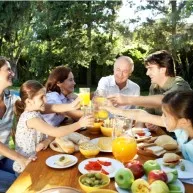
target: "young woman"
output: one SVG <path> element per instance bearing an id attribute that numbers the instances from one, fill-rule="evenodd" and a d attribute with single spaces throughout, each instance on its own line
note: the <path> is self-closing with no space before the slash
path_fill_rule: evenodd
<path id="1" fill-rule="evenodd" d="M 55 127 L 49 124 L 44 121 L 40 112 L 45 110 L 46 92 L 45 88 L 38 82 L 34 80 L 29 80 L 22 85 L 20 89 L 20 94 L 21 100 L 17 100 L 15 104 L 16 110 L 17 115 L 20 116 L 17 127 L 16 132 L 15 138 L 16 142 L 16 151 L 25 156 L 29 157 L 36 154 L 36 148 L 39 143 L 43 144 L 45 149 L 49 145 L 50 141 L 49 139 L 45 139 L 45 134 L 55 137 L 60 137 L 66 135 L 79 129 L 82 127 L 92 126 L 94 123 L 94 118 L 91 116 L 86 116 L 82 117 L 79 121 L 73 124 L 66 126 Z M 14 170 L 19 173 L 23 170 L 22 166 L 16 161 L 13 166 Z"/>
<path id="2" fill-rule="evenodd" d="M 165 95 L 162 101 L 162 109 L 163 113 L 162 116 L 160 116 L 152 115 L 143 110 L 138 109 L 134 110 L 121 110 L 117 108 L 110 106 L 112 107 L 105 107 L 105 109 L 114 114 L 124 116 L 138 121 L 151 123 L 160 126 L 164 126 L 170 132 L 174 132 L 181 150 L 184 158 L 192 162 L 193 162 L 193 91 L 175 91 Z"/>
<path id="3" fill-rule="evenodd" d="M 75 83 L 73 74 L 71 71 L 71 69 L 63 66 L 58 66 L 51 72 L 46 83 L 46 90 L 47 94 L 46 95 L 47 103 L 52 104 L 52 103 L 63 104 L 67 104 L 72 102 L 77 97 L 74 93 L 73 95 Z M 55 113 L 43 115 L 45 121 L 50 124 L 54 126 L 60 125 L 62 121 L 63 122 L 65 118 L 69 117 L 76 121 L 80 119 L 79 118 L 83 116 L 83 112 L 79 110 L 72 110 L 74 111 L 69 111 L 64 114 L 59 114 Z"/>

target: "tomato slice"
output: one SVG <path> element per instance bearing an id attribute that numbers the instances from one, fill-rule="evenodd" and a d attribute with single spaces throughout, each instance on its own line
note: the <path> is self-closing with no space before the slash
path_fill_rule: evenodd
<path id="1" fill-rule="evenodd" d="M 111 164 L 111 162 L 99 160 L 97 160 L 98 163 L 105 166 L 110 166 Z"/>
<path id="2" fill-rule="evenodd" d="M 92 170 L 93 169 L 89 166 L 91 165 L 86 164 L 88 165 L 85 165 L 84 169 L 88 170 Z"/>
<path id="3" fill-rule="evenodd" d="M 101 173 L 108 175 L 109 175 L 109 173 L 103 169 L 102 168 Z"/>
<path id="4" fill-rule="evenodd" d="M 86 164 L 84 168 L 87 170 L 94 170 L 99 171 L 103 168 L 102 167 L 96 160 L 95 162 L 91 161 L 87 164 Z"/>

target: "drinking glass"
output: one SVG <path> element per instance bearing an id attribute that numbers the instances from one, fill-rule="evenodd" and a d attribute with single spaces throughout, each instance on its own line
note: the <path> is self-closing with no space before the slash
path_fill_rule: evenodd
<path id="1" fill-rule="evenodd" d="M 80 103 L 82 107 L 83 106 L 89 106 L 90 104 L 90 88 L 79 88 L 79 95 L 81 99 L 82 99 Z"/>
<path id="2" fill-rule="evenodd" d="M 113 127 L 113 131 L 112 136 L 113 140 L 112 145 L 112 152 L 115 158 L 116 159 L 124 163 L 129 161 L 134 158 L 137 153 L 137 144 L 134 136 L 132 130 L 132 126 L 133 120 L 118 116 L 115 116 L 114 119 L 115 119 Z"/>
<path id="3" fill-rule="evenodd" d="M 99 120 L 103 120 L 107 119 L 109 114 L 108 115 L 108 111 L 107 111 L 101 107 L 105 107 L 103 106 L 107 105 L 107 92 L 104 90 L 98 90 L 96 91 L 95 92 L 92 100 L 92 104 L 94 108 L 95 112 L 95 119 Z"/>

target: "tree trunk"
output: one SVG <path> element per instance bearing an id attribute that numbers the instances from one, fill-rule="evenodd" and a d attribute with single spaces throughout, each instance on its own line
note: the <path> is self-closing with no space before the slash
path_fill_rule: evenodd
<path id="1" fill-rule="evenodd" d="M 176 40 L 176 29 L 177 13 L 177 3 L 178 2 L 174 1 L 169 2 L 171 3 L 172 13 L 171 12 L 172 27 L 172 46 L 171 44 L 172 48 L 172 54 L 175 60 L 177 60 L 177 56 L 175 48 L 176 43 L 175 38 Z"/>
<path id="2" fill-rule="evenodd" d="M 88 7 L 88 16 L 89 14 L 88 19 L 88 21 L 87 26 L 88 24 L 87 34 L 89 46 L 88 47 L 89 51 L 91 48 L 91 38 L 92 22 L 91 16 L 92 12 L 92 6 L 91 8 L 92 4 L 92 1 L 88 1 L 87 3 Z M 91 66 L 92 57 L 91 59 L 88 66 L 87 71 L 87 87 L 91 87 L 92 83 L 92 78 L 91 74 L 92 64 Z"/>

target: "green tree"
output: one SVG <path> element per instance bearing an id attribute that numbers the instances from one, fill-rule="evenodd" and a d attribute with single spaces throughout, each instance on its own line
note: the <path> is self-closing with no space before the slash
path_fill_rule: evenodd
<path id="1" fill-rule="evenodd" d="M 10 58 L 13 70 L 16 71 L 17 67 L 18 61 L 25 46 L 25 45 L 29 43 L 28 40 L 28 35 L 30 28 L 30 22 L 32 18 L 32 10 L 31 3 L 29 2 L 9 2 L 1 1 L 0 4 L 0 55 L 3 55 Z M 17 76 L 17 71 L 16 74 Z"/>
<path id="2" fill-rule="evenodd" d="M 87 83 L 92 83 L 91 78 L 91 72 L 92 68 L 91 64 L 93 60 L 98 64 L 103 65 L 111 63 L 112 64 L 115 57 L 116 45 L 117 38 L 114 35 L 116 27 L 115 21 L 116 17 L 116 9 L 120 7 L 120 2 L 102 1 L 74 2 L 44 2 L 37 8 L 34 20 L 36 21 L 33 27 L 34 36 L 29 47 L 29 55 L 31 67 L 30 70 L 34 72 L 38 72 L 37 76 L 44 76 L 49 73 L 50 69 L 60 64 L 66 64 L 73 68 L 82 66 L 88 68 L 87 79 Z M 42 64 L 44 67 L 42 70 Z"/>
<path id="3" fill-rule="evenodd" d="M 154 17 L 148 17 L 146 21 L 136 28 L 133 35 L 133 41 L 139 42 L 140 47 L 148 46 L 147 47 L 148 52 L 151 52 L 162 49 L 166 49 L 171 51 L 178 65 L 178 70 L 179 74 L 183 76 L 186 80 L 190 81 L 191 67 L 190 63 L 191 63 L 191 59 L 189 56 L 190 47 L 193 43 L 193 31 L 192 29 L 193 25 L 187 23 L 187 19 L 193 14 L 193 1 L 190 0 L 186 1 L 177 1 L 172 0 L 167 3 L 164 1 L 149 1 L 144 5 L 138 6 L 137 9 L 140 12 L 146 10 L 150 10 L 154 15 Z M 159 15 L 159 19 L 155 18 Z M 186 55 L 186 60 L 183 59 Z M 189 62 L 184 62 L 188 60 Z"/>

